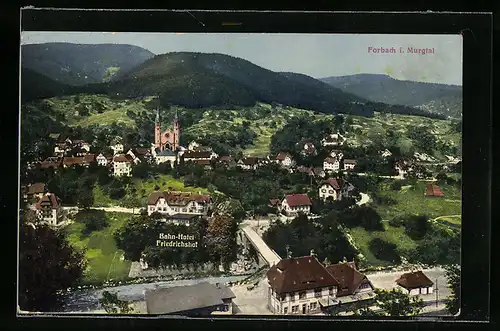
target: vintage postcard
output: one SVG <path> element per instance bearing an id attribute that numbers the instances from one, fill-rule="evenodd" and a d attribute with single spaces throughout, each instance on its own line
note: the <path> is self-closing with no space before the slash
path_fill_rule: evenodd
<path id="1" fill-rule="evenodd" d="M 460 35 L 294 34 L 217 33 L 31 32 L 21 33 L 20 175 L 18 313 L 179 315 L 212 317 L 216 315 L 301 316 L 452 316 L 460 313 L 460 289 L 462 190 L 461 172 L 462 138 L 462 39 Z"/>

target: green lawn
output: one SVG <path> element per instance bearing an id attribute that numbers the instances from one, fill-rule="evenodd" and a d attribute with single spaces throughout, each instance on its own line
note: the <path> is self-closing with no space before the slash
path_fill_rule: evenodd
<path id="1" fill-rule="evenodd" d="M 189 187 L 185 187 L 182 179 L 176 179 L 169 175 L 161 174 L 156 177 L 155 179 L 143 180 L 136 178 L 131 179 L 135 184 L 140 200 L 145 202 L 147 198 L 151 193 L 155 191 L 154 187 L 157 185 L 160 187 L 160 191 L 164 191 L 171 190 L 189 192 L 201 192 L 207 195 L 209 192 L 207 188 Z M 144 193 L 141 191 L 144 190 Z"/>
<path id="2" fill-rule="evenodd" d="M 263 127 L 260 129 L 262 130 L 256 129 L 254 130 L 259 133 L 257 137 L 254 141 L 254 145 L 249 146 L 244 150 L 244 154 L 246 155 L 260 157 L 264 157 L 268 155 L 272 136 L 277 131 L 272 129 Z"/>
<path id="3" fill-rule="evenodd" d="M 92 125 L 100 125 L 102 124 L 107 125 L 111 123 L 119 123 L 134 127 L 135 127 L 135 121 L 128 117 L 124 109 L 118 109 L 114 110 L 109 110 L 99 114 L 93 114 L 87 117 L 83 117 L 79 120 L 74 122 L 73 125 L 77 126 L 86 127 Z"/>
<path id="4" fill-rule="evenodd" d="M 389 225 L 387 221 L 384 221 L 384 225 L 385 231 L 368 231 L 361 227 L 352 228 L 349 231 L 356 244 L 361 252 L 365 257 L 369 266 L 387 266 L 391 264 L 390 262 L 377 259 L 372 253 L 369 248 L 369 244 L 372 239 L 377 238 L 396 244 L 399 251 L 411 249 L 416 247 L 417 243 L 405 234 L 405 231 L 403 227 L 393 227 Z"/>
<path id="5" fill-rule="evenodd" d="M 446 196 L 442 198 L 436 198 L 424 196 L 426 186 L 425 182 L 418 182 L 415 187 L 405 188 L 398 192 L 390 189 L 388 180 L 386 182 L 380 185 L 379 194 L 396 200 L 398 204 L 392 205 L 378 205 L 374 204 L 375 208 L 384 220 L 388 220 L 403 214 L 413 214 L 426 215 L 431 218 L 435 218 L 440 216 L 457 215 L 461 215 L 461 194 L 460 189 L 452 185 L 440 185 L 441 190 Z"/>
<path id="6" fill-rule="evenodd" d="M 121 213 L 105 213 L 108 219 L 108 227 L 99 231 L 94 231 L 88 236 L 83 236 L 81 232 L 84 226 L 83 224 L 76 221 L 65 228 L 69 241 L 76 249 L 87 249 L 86 256 L 88 263 L 84 276 L 84 282 L 102 282 L 109 279 L 120 280 L 128 278 L 131 262 L 126 260 L 121 260 L 123 251 L 117 249 L 112 233 L 122 226 L 125 221 L 129 219 L 130 215 Z"/>

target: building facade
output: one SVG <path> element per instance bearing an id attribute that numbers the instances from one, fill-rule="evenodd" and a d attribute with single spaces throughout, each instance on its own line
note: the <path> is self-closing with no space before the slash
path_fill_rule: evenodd
<path id="1" fill-rule="evenodd" d="M 300 212 L 307 215 L 310 214 L 310 210 L 312 203 L 310 199 L 307 194 L 287 194 L 281 201 L 278 205 L 278 211 L 283 212 L 288 216 L 295 216 Z"/>
<path id="2" fill-rule="evenodd" d="M 434 283 L 421 271 L 414 271 L 416 272 L 404 273 L 396 280 L 396 284 L 407 291 L 409 295 L 418 295 L 433 294 L 433 289 Z"/>
<path id="3" fill-rule="evenodd" d="M 319 195 L 320 199 L 325 200 L 331 198 L 334 200 L 342 200 L 342 198 L 349 198 L 350 192 L 354 190 L 354 186 L 345 180 L 341 178 L 329 178 L 320 186 L 319 191 Z"/>
<path id="4" fill-rule="evenodd" d="M 268 309 L 275 314 L 286 314 L 299 315 L 318 314 L 322 313 L 321 308 L 321 302 L 333 302 L 336 296 L 338 282 L 313 255 L 303 257 L 291 258 L 282 260 L 277 264 L 271 267 L 267 273 L 268 284 L 267 303 Z"/>
<path id="5" fill-rule="evenodd" d="M 181 132 L 180 124 L 176 111 L 176 114 L 172 124 L 173 128 L 172 130 L 164 131 L 162 133 L 159 109 L 158 107 L 156 117 L 154 132 L 155 141 L 154 143 L 156 148 L 162 151 L 166 149 L 170 149 L 171 151 L 175 151 L 179 146 L 180 142 L 180 138 Z"/>
<path id="6" fill-rule="evenodd" d="M 130 155 L 122 154 L 118 154 L 113 157 L 113 175 L 118 177 L 125 176 L 129 177 L 132 176 L 132 167 L 133 161 L 131 156 Z"/>
<path id="7" fill-rule="evenodd" d="M 326 172 L 338 172 L 340 169 L 340 162 L 339 158 L 335 157 L 326 157 L 323 163 L 323 170 Z"/>
<path id="8" fill-rule="evenodd" d="M 62 216 L 60 199 L 56 195 L 52 193 L 47 193 L 36 203 L 35 208 L 38 217 L 42 222 L 52 226 L 58 226 L 62 224 L 63 218 Z"/>
<path id="9" fill-rule="evenodd" d="M 148 204 L 147 208 L 148 216 L 156 212 L 168 216 L 178 214 L 206 215 L 210 209 L 212 201 L 210 195 L 206 195 L 186 192 L 177 192 L 166 191 L 162 192 L 153 192 L 148 198 Z"/>

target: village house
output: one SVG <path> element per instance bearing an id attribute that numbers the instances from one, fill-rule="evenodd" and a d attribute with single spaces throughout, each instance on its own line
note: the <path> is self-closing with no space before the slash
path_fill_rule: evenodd
<path id="1" fill-rule="evenodd" d="M 122 139 L 119 137 L 115 137 L 111 142 L 110 147 L 113 151 L 114 155 L 116 155 L 120 153 L 123 153 L 124 149 L 124 147 L 122 143 Z"/>
<path id="2" fill-rule="evenodd" d="M 328 173 L 329 172 L 338 172 L 340 169 L 340 162 L 339 158 L 335 157 L 326 157 L 323 163 L 323 170 Z"/>
<path id="3" fill-rule="evenodd" d="M 64 220 L 61 205 L 60 199 L 56 195 L 52 193 L 47 193 L 38 200 L 35 206 L 36 213 L 41 222 L 45 223 L 51 226 L 57 226 L 61 225 Z"/>
<path id="4" fill-rule="evenodd" d="M 343 170 L 348 171 L 348 170 L 352 170 L 356 167 L 357 161 L 353 159 L 343 159 Z"/>
<path id="5" fill-rule="evenodd" d="M 77 156 L 83 156 L 89 153 L 90 151 L 90 144 L 83 140 L 73 140 L 72 143 L 72 149 L 76 149 L 77 151 Z"/>
<path id="6" fill-rule="evenodd" d="M 316 177 L 321 179 L 322 178 L 326 177 L 326 173 L 323 169 L 319 167 L 315 167 L 314 169 L 313 167 L 313 175 Z"/>
<path id="7" fill-rule="evenodd" d="M 87 154 L 83 156 L 69 157 L 64 157 L 62 161 L 62 164 L 64 168 L 66 168 L 76 166 L 80 166 L 87 167 L 91 164 L 95 162 L 96 162 L 96 158 L 95 154 Z"/>
<path id="8" fill-rule="evenodd" d="M 171 167 L 173 167 L 177 160 L 177 157 L 175 153 L 168 149 L 164 149 L 163 151 L 155 151 L 155 156 L 156 164 L 161 164 L 169 162 Z"/>
<path id="9" fill-rule="evenodd" d="M 188 144 L 187 149 L 190 151 L 195 151 L 196 148 L 200 146 L 200 144 L 195 141 L 192 141 Z"/>
<path id="10" fill-rule="evenodd" d="M 133 148 L 130 151 L 134 156 L 140 160 L 140 162 L 145 162 L 148 164 L 153 164 L 156 162 L 155 155 L 156 157 L 155 149 L 152 145 L 150 148 L 143 147 L 139 147 Z"/>
<path id="11" fill-rule="evenodd" d="M 128 177 L 132 176 L 132 164 L 134 164 L 133 160 L 131 156 L 126 154 L 118 154 L 113 157 L 113 175 L 118 177 L 123 176 L 128 176 Z"/>
<path id="12" fill-rule="evenodd" d="M 326 266 L 326 270 L 337 280 L 338 286 L 336 295 L 338 299 L 336 301 L 351 301 L 349 300 L 342 300 L 342 297 L 352 296 L 357 294 L 372 293 L 375 289 L 374 285 L 370 281 L 365 275 L 358 271 L 355 262 L 343 262 Z"/>
<path id="13" fill-rule="evenodd" d="M 129 155 L 130 156 L 132 161 L 134 164 L 138 164 L 142 162 L 141 161 L 138 156 L 139 155 L 136 155 L 132 149 L 129 149 L 125 155 Z"/>
<path id="14" fill-rule="evenodd" d="M 398 176 L 402 179 L 404 179 L 408 173 L 408 172 L 413 170 L 413 166 L 411 162 L 407 161 L 408 160 L 400 159 L 402 160 L 398 160 L 395 164 L 395 169 L 398 173 Z"/>
<path id="15" fill-rule="evenodd" d="M 222 164 L 227 167 L 231 167 L 235 165 L 236 163 L 232 157 L 230 156 L 220 156 L 217 161 L 220 164 Z"/>
<path id="16" fill-rule="evenodd" d="M 385 158 L 392 156 L 392 153 L 387 149 L 383 150 L 385 151 L 380 151 L 380 155 Z"/>
<path id="17" fill-rule="evenodd" d="M 330 149 L 329 155 L 330 157 L 339 159 L 340 161 L 344 156 L 344 155 L 342 151 L 338 149 L 332 149 L 331 151 Z"/>
<path id="18" fill-rule="evenodd" d="M 321 142 L 322 146 L 326 147 L 327 146 L 341 146 L 344 144 L 345 138 L 341 135 L 338 133 L 334 133 L 336 134 L 331 134 L 323 139 L 322 140 Z"/>
<path id="19" fill-rule="evenodd" d="M 279 152 L 275 158 L 274 162 L 275 162 L 280 165 L 287 168 L 293 166 L 295 163 L 291 154 L 287 152 Z"/>
<path id="20" fill-rule="evenodd" d="M 434 283 L 421 271 L 406 273 L 402 275 L 396 280 L 396 284 L 403 288 L 407 291 L 409 295 L 416 295 L 429 294 L 433 293 L 433 287 Z"/>
<path id="21" fill-rule="evenodd" d="M 206 160 L 210 161 L 215 159 L 219 156 L 216 153 L 208 151 L 190 151 L 188 150 L 182 154 L 182 158 L 184 162 L 191 161 Z"/>
<path id="22" fill-rule="evenodd" d="M 189 226 L 195 222 L 196 220 L 200 219 L 201 216 L 197 214 L 192 214 L 176 213 L 178 214 L 168 215 L 161 215 L 161 219 L 159 219 L 159 221 L 172 224 Z"/>
<path id="23" fill-rule="evenodd" d="M 66 140 L 58 141 L 56 142 L 54 146 L 54 151 L 53 155 L 57 157 L 62 157 L 72 150 L 72 141 L 69 139 L 64 139 Z"/>
<path id="24" fill-rule="evenodd" d="M 241 159 L 237 162 L 238 166 L 245 170 L 254 170 L 258 167 L 264 164 L 268 163 L 268 160 L 262 158 L 254 157 L 245 157 Z"/>
<path id="25" fill-rule="evenodd" d="M 317 155 L 317 150 L 313 142 L 311 141 L 305 141 L 301 143 L 299 143 L 301 152 L 300 150 L 301 155 L 306 156 L 313 156 Z"/>
<path id="26" fill-rule="evenodd" d="M 145 297 L 147 314 L 164 315 L 200 316 L 223 315 L 229 315 L 233 314 L 233 300 L 235 296 L 231 289 L 220 283 L 212 284 L 204 282 L 194 285 L 160 288 L 145 291 Z"/>
<path id="27" fill-rule="evenodd" d="M 350 194 L 354 189 L 353 185 L 347 181 L 341 178 L 328 178 L 319 188 L 319 198 L 325 200 L 332 197 L 332 200 L 342 200 L 342 198 L 348 198 Z"/>
<path id="28" fill-rule="evenodd" d="M 323 301 L 325 305 L 334 300 L 339 283 L 314 256 L 299 257 L 283 259 L 269 269 L 267 273 L 268 286 L 267 303 L 268 309 L 275 314 L 291 314 L 295 315 L 318 314 L 322 313 L 320 301 Z"/>
<path id="29" fill-rule="evenodd" d="M 113 159 L 113 156 L 107 155 L 102 154 L 104 153 L 100 153 L 96 158 L 97 164 L 100 166 L 107 166 L 111 164 Z"/>
<path id="30" fill-rule="evenodd" d="M 312 204 L 310 199 L 307 194 L 287 194 L 281 201 L 281 202 L 278 206 L 278 211 L 283 212 L 288 216 L 294 216 L 301 212 L 306 215 L 310 214 L 310 208 Z"/>
<path id="31" fill-rule="evenodd" d="M 432 183 L 427 183 L 426 186 L 426 190 L 424 193 L 425 196 L 430 197 L 442 197 L 446 196 L 444 194 L 438 186 Z"/>
<path id="32" fill-rule="evenodd" d="M 206 215 L 210 209 L 212 201 L 210 195 L 199 194 L 187 192 L 181 192 L 166 191 L 162 192 L 154 192 L 149 195 L 147 203 L 147 208 L 148 216 L 156 212 L 166 215 L 172 215 L 180 213 L 183 214 Z"/>
<path id="33" fill-rule="evenodd" d="M 30 185 L 29 185 L 25 188 L 23 196 L 24 201 L 28 201 L 34 199 L 38 200 L 37 201 L 43 197 L 46 191 L 46 185 L 43 183 L 35 183 Z"/>

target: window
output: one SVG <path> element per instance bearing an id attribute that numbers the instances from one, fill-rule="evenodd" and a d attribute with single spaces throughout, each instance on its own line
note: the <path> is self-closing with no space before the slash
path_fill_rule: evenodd
<path id="1" fill-rule="evenodd" d="M 293 306 L 292 307 L 292 313 L 298 313 L 299 306 L 297 305 Z"/>
<path id="2" fill-rule="evenodd" d="M 314 296 L 317 297 L 321 297 L 322 293 L 322 290 L 320 289 L 315 289 L 314 292 Z"/>
<path id="3" fill-rule="evenodd" d="M 332 194 L 333 194 L 333 190 L 329 190 L 329 193 Z"/>
<path id="4" fill-rule="evenodd" d="M 187 208 L 182 208 L 182 212 L 184 213 L 187 212 Z"/>
<path id="5" fill-rule="evenodd" d="M 326 193 L 326 189 L 322 189 L 321 192 Z"/>
<path id="6" fill-rule="evenodd" d="M 333 287 L 330 287 L 329 290 L 329 295 L 332 296 L 334 295 L 334 292 Z"/>
<path id="7" fill-rule="evenodd" d="M 301 300 L 306 298 L 306 292 L 304 291 L 302 292 L 300 292 L 299 295 L 299 299 Z"/>
<path id="8" fill-rule="evenodd" d="M 310 304 L 310 310 L 315 310 L 317 307 L 317 302 L 314 302 Z"/>
<path id="9" fill-rule="evenodd" d="M 284 312 L 283 310 L 284 314 L 286 314 L 288 313 L 288 307 L 284 307 Z"/>

